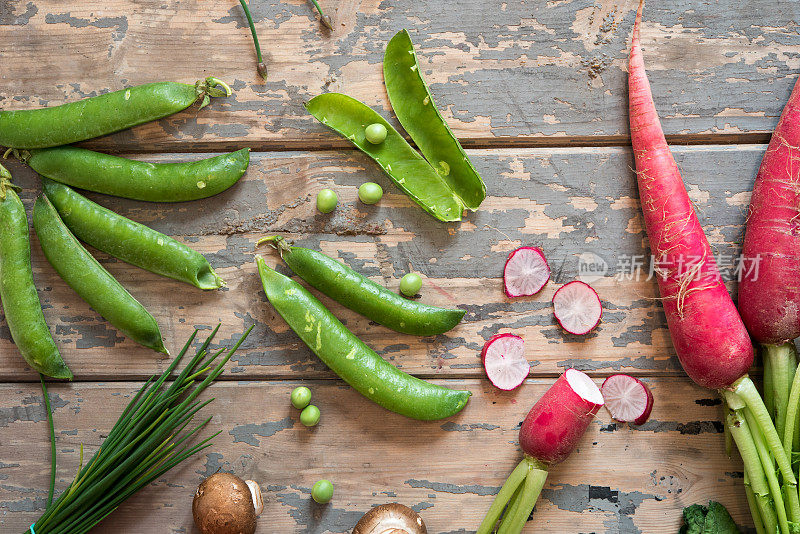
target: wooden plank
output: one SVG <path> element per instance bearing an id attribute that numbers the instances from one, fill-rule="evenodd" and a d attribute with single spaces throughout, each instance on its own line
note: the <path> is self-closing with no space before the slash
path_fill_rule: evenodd
<path id="1" fill-rule="evenodd" d="M 264 489 L 265 508 L 260 532 L 348 533 L 362 513 L 374 505 L 397 500 L 421 511 L 431 533 L 473 532 L 501 484 L 521 456 L 517 444 L 518 423 L 553 380 L 531 380 L 516 392 L 502 393 L 481 380 L 439 382 L 470 389 L 474 394 L 464 412 L 448 421 L 418 423 L 385 411 L 339 383 L 309 381 L 323 420 L 313 431 L 302 426 L 287 397 L 297 381 L 218 383 L 210 392 L 216 399 L 204 412 L 213 415 L 213 430 L 223 430 L 207 453 L 165 476 L 116 512 L 101 532 L 187 532 L 191 530 L 191 497 L 200 479 L 220 469 L 258 480 Z M 562 464 L 552 468 L 545 491 L 526 532 L 675 533 L 679 524 L 681 507 L 715 498 L 727 506 L 739 524 L 749 524 L 739 459 L 729 460 L 722 454 L 721 409 L 713 393 L 676 378 L 649 379 L 656 401 L 650 422 L 638 429 L 612 424 L 603 410 L 575 453 Z M 41 512 L 47 491 L 49 449 L 40 392 L 36 384 L 0 385 L 0 530 L 21 533 Z M 80 443 L 87 455 L 93 453 L 137 383 L 56 385 L 52 387 L 58 447 L 58 488 L 62 491 L 76 471 Z M 329 478 L 335 485 L 334 501 L 327 506 L 315 506 L 309 499 L 310 486 L 319 478 Z"/>
<path id="2" fill-rule="evenodd" d="M 254 2 L 252 9 L 271 71 L 266 84 L 256 75 L 253 48 L 242 10 L 236 2 L 89 1 L 67 7 L 55 0 L 6 3 L 0 13 L 0 42 L 9 43 L 0 52 L 3 68 L 0 103 L 5 110 L 51 106 L 123 87 L 167 78 L 192 84 L 199 77 L 215 75 L 231 82 L 237 94 L 202 111 L 190 110 L 171 119 L 93 142 L 92 146 L 110 149 L 157 150 L 218 149 L 222 147 L 295 148 L 345 144 L 304 112 L 302 102 L 324 91 L 346 92 L 388 114 L 388 102 L 382 84 L 381 60 L 386 42 L 401 28 L 408 28 L 419 50 L 421 64 L 438 104 L 456 134 L 468 144 L 624 142 L 627 134 L 626 52 L 637 2 L 628 0 L 579 0 L 543 2 L 465 0 L 455 9 L 443 9 L 439 3 L 367 0 L 322 3 L 337 23 L 333 33 L 322 31 L 309 1 Z M 800 17 L 797 3 L 719 1 L 698 3 L 685 1 L 647 5 L 642 40 L 656 101 L 666 132 L 684 140 L 707 141 L 722 133 L 737 139 L 763 139 L 776 123 L 800 67 L 800 34 L 793 29 Z"/>
<path id="3" fill-rule="evenodd" d="M 256 330 L 232 363 L 231 375 L 241 379 L 262 377 L 331 376 L 291 331 L 264 298 L 253 262 L 257 238 L 275 232 L 298 238 L 298 244 L 320 249 L 388 287 L 397 288 L 402 275 L 412 269 L 426 276 L 423 301 L 442 306 L 461 306 L 468 311 L 463 323 L 451 332 L 435 338 L 419 338 L 393 333 L 324 298 L 325 303 L 373 348 L 407 371 L 424 376 L 483 377 L 478 353 L 485 340 L 498 331 L 514 331 L 524 336 L 535 376 L 553 376 L 572 365 L 601 375 L 623 370 L 644 374 L 682 374 L 672 349 L 653 280 L 648 280 L 648 250 L 640 215 L 629 149 L 588 148 L 580 149 L 528 149 L 521 151 L 471 151 L 472 158 L 487 181 L 489 196 L 481 208 L 457 224 L 442 224 L 426 215 L 395 189 L 372 163 L 353 151 L 256 154 L 244 181 L 222 195 L 199 202 L 168 205 L 134 202 L 94 195 L 95 199 L 123 214 L 184 240 L 205 254 L 228 282 L 228 289 L 208 294 L 99 255 L 102 262 L 158 318 L 170 349 L 177 350 L 195 326 L 208 329 L 222 321 L 222 339 L 236 338 L 252 323 Z M 163 368 L 166 361 L 127 340 L 76 297 L 45 261 L 34 237 L 33 250 L 35 274 L 48 321 L 65 358 L 79 379 L 118 379 L 143 377 Z M 727 275 L 732 275 L 751 186 L 764 146 L 678 147 L 674 151 L 700 215 Z M 608 266 L 607 274 L 594 282 L 606 311 L 600 328 L 585 338 L 564 335 L 552 317 L 550 298 L 559 285 L 577 277 L 581 253 L 593 254 Z M 538 297 L 509 300 L 502 292 L 502 269 L 507 253 L 522 244 L 542 246 L 553 269 L 553 280 Z M 0 378 L 7 380 L 36 380 L 12 345 L 6 324 L 0 319 Z M 331 216 L 317 213 L 313 204 L 317 190 L 331 185 L 340 193 L 341 205 Z M 387 194 L 378 206 L 368 207 L 356 201 L 357 186 L 370 179 L 382 184 Z M 35 177 L 21 165 L 11 166 L 29 207 L 38 187 Z M 639 280 L 625 280 L 634 257 L 644 265 Z M 261 253 L 274 265 L 279 259 L 267 247 Z"/>

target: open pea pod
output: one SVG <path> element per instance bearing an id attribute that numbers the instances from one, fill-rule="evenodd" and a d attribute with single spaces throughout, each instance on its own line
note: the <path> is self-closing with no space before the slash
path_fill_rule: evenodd
<path id="1" fill-rule="evenodd" d="M 473 210 L 477 209 L 486 196 L 485 185 L 460 144 L 437 109 L 430 91 L 421 74 L 418 61 L 409 34 L 403 29 L 392 38 L 386 48 L 383 65 L 385 85 L 394 112 L 400 122 L 430 164 L 441 176 L 466 207 Z"/>
<path id="2" fill-rule="evenodd" d="M 369 156 L 379 165 L 398 187 L 434 217 L 442 221 L 460 221 L 464 207 L 464 203 L 451 187 L 399 133 L 375 111 L 358 100 L 340 93 L 325 93 L 312 99 L 305 105 L 308 111 L 321 122 L 352 142 L 356 147 Z M 366 140 L 364 128 L 373 123 L 379 123 L 386 127 L 387 133 L 386 139 L 381 144 L 373 144 Z"/>

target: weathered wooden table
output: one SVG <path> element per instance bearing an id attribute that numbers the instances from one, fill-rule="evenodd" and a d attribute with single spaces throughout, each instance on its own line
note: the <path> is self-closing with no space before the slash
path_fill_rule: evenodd
<path id="1" fill-rule="evenodd" d="M 577 452 L 553 471 L 527 532 L 676 532 L 682 507 L 715 498 L 726 505 L 740 524 L 749 525 L 739 460 L 724 457 L 719 401 L 684 377 L 672 350 L 653 280 L 647 280 L 647 243 L 640 216 L 627 131 L 626 57 L 636 1 L 607 0 L 422 2 L 405 0 L 325 1 L 336 25 L 333 33 L 322 30 L 309 4 L 302 0 L 252 2 L 270 72 L 266 84 L 256 75 L 250 36 L 238 2 L 158 1 L 65 2 L 32 0 L 0 3 L 0 106 L 7 110 L 51 106 L 135 84 L 164 79 L 188 82 L 213 74 L 232 83 L 235 95 L 159 122 L 86 143 L 87 147 L 154 161 L 185 160 L 244 146 L 253 147 L 252 166 L 240 184 L 215 198 L 186 204 L 158 205 L 90 195 L 104 205 L 191 244 L 205 254 L 229 284 L 225 290 L 206 294 L 98 254 L 99 259 L 158 318 L 170 348 L 175 352 L 194 328 L 208 329 L 222 321 L 220 341 L 236 339 L 252 323 L 256 329 L 211 394 L 212 427 L 222 431 L 213 448 L 171 472 L 120 508 L 100 530 L 107 532 L 192 532 L 191 499 L 198 481 L 220 469 L 262 482 L 266 503 L 258 532 L 346 533 L 370 506 L 396 500 L 420 510 L 433 533 L 472 532 L 519 455 L 516 429 L 529 408 L 559 373 L 571 366 L 586 370 L 598 381 L 618 370 L 646 377 L 657 399 L 651 420 L 639 429 L 615 423 L 602 411 Z M 800 69 L 800 10 L 794 2 L 654 2 L 645 9 L 643 47 L 657 106 L 688 188 L 723 268 L 732 279 L 752 182 L 766 142 Z M 266 233 L 280 233 L 329 254 L 392 288 L 409 269 L 424 274 L 423 301 L 467 309 L 464 322 L 446 335 L 421 339 L 393 333 L 323 298 L 336 315 L 380 353 L 403 370 L 441 384 L 468 388 L 475 394 L 465 410 L 451 420 L 425 423 L 406 420 L 366 401 L 330 373 L 287 327 L 263 296 L 253 263 L 255 241 Z M 323 91 L 343 91 L 390 115 L 380 67 L 385 43 L 400 28 L 409 28 L 437 103 L 488 184 L 488 199 L 460 224 L 442 224 L 425 215 L 391 184 L 375 165 L 305 113 L 302 102 Z M 67 486 L 77 467 L 80 444 L 93 453 L 142 379 L 165 368 L 167 361 L 125 339 L 70 291 L 45 261 L 33 237 L 34 273 L 50 327 L 77 379 L 51 386 L 58 446 L 58 489 Z M 4 320 L 0 324 L 0 531 L 21 533 L 43 510 L 47 492 L 49 448 L 39 383 L 13 347 Z M 580 254 L 595 254 L 608 268 L 594 284 L 606 309 L 601 326 L 585 339 L 563 334 L 554 321 L 549 300 L 558 285 L 577 277 Z M 485 380 L 478 355 L 484 341 L 500 330 L 523 335 L 533 374 L 517 392 L 501 393 Z M 525 243 L 543 247 L 553 268 L 553 279 L 540 296 L 511 301 L 502 295 L 501 274 L 507 252 Z M 306 430 L 287 399 L 292 387 L 308 384 L 323 415 L 318 428 Z M 20 164 L 8 163 L 29 207 L 39 188 L 35 175 Z M 379 182 L 387 193 L 377 207 L 357 203 L 356 188 L 366 180 Z M 327 217 L 314 210 L 315 193 L 326 186 L 340 193 L 340 207 Z M 318 478 L 331 478 L 337 491 L 329 506 L 314 505 L 308 493 Z M 629 267 L 644 260 L 638 279 Z"/>

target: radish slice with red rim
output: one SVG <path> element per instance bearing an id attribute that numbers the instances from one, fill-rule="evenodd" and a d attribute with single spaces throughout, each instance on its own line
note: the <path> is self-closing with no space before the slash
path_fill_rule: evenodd
<path id="1" fill-rule="evenodd" d="M 574 281 L 566 284 L 557 290 L 552 299 L 555 318 L 563 329 L 572 334 L 583 335 L 588 333 L 595 328 L 600 321 L 602 314 L 602 306 L 599 297 L 592 287 L 581 281 Z"/>
<path id="2" fill-rule="evenodd" d="M 524 340 L 515 334 L 505 333 L 495 335 L 486 342 L 481 353 L 482 360 L 487 376 L 494 386 L 503 390 L 512 390 L 522 384 L 529 373 L 530 365 L 524 355 Z"/>
<path id="3" fill-rule="evenodd" d="M 632 422 L 637 425 L 645 423 L 649 417 L 653 406 L 653 396 L 646 384 L 634 377 L 624 374 L 615 374 L 606 379 L 601 388 L 606 407 L 614 419 L 621 422 Z"/>
<path id="4" fill-rule="evenodd" d="M 566 380 L 573 391 L 584 400 L 599 407 L 606 403 L 601 391 L 590 377 L 584 373 L 575 369 L 570 368 L 565 373 Z"/>
<path id="5" fill-rule="evenodd" d="M 540 248 L 524 246 L 517 249 L 510 253 L 504 268 L 504 290 L 507 296 L 511 298 L 536 294 L 546 285 L 550 278 L 550 268 Z"/>

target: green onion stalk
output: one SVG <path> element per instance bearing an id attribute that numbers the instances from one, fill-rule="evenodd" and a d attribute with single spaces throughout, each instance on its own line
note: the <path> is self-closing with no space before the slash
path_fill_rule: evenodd
<path id="1" fill-rule="evenodd" d="M 266 63 L 263 60 L 262 54 L 255 26 L 248 4 L 245 0 L 240 0 L 240 3 L 243 9 L 248 22 L 254 43 L 257 59 L 257 72 L 265 81 L 267 80 L 268 70 Z"/>
<path id="2" fill-rule="evenodd" d="M 311 0 L 314 5 L 320 16 L 320 21 L 323 26 L 330 30 L 333 30 L 332 20 L 330 16 L 324 14 L 322 9 L 320 5 L 317 0 Z"/>
<path id="3" fill-rule="evenodd" d="M 220 431 L 194 444 L 193 437 L 211 421 L 210 417 L 197 424 L 192 424 L 195 414 L 214 400 L 197 401 L 197 397 L 223 372 L 223 368 L 251 331 L 252 325 L 225 355 L 225 348 L 209 353 L 209 346 L 219 329 L 219 324 L 200 346 L 196 354 L 171 383 L 167 381 L 191 346 L 199 331 L 194 332 L 173 362 L 158 378 L 152 376 L 131 400 L 94 456 L 84 466 L 81 452 L 81 466 L 72 482 L 55 501 L 49 503 L 41 517 L 27 530 L 25 534 L 81 534 L 87 532 L 109 515 L 124 501 L 186 459 L 211 446 L 211 441 Z M 51 488 L 54 484 L 55 468 L 55 445 L 52 419 L 49 415 L 52 447 L 52 463 Z M 47 400 L 46 387 L 42 379 L 43 391 Z"/>

